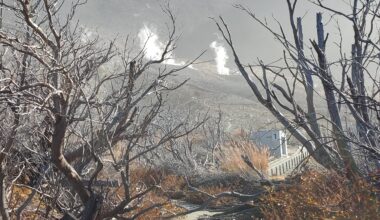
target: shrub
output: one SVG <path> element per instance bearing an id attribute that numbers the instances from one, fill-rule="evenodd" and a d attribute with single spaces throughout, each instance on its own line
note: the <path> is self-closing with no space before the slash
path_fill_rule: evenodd
<path id="1" fill-rule="evenodd" d="M 260 200 L 260 204 L 262 212 L 266 219 L 358 219 L 377 219 L 380 215 L 379 202 L 376 196 L 376 188 L 365 180 L 357 178 L 355 182 L 349 181 L 346 177 L 341 176 L 334 172 L 323 173 L 314 171 L 308 171 L 303 174 L 296 177 L 291 180 L 289 185 L 284 185 L 264 197 Z"/>
<path id="2" fill-rule="evenodd" d="M 241 138 L 224 143 L 221 147 L 221 151 L 218 159 L 220 160 L 221 168 L 226 171 L 232 172 L 236 172 L 241 173 L 244 177 L 249 177 L 255 174 L 251 167 L 248 165 L 244 159 L 244 157 L 248 159 L 254 166 L 258 170 L 263 174 L 267 174 L 268 167 L 269 161 L 269 150 L 266 148 L 260 148 L 255 145 L 252 141 Z"/>
<path id="3" fill-rule="evenodd" d="M 133 165 L 130 171 L 131 197 L 140 193 L 153 186 L 151 191 L 147 193 L 142 197 L 131 203 L 135 208 L 131 211 L 125 214 L 125 217 L 131 218 L 145 210 L 150 209 L 142 215 L 137 217 L 136 219 L 155 219 L 166 216 L 177 214 L 184 211 L 184 209 L 170 202 L 171 194 L 170 192 L 177 192 L 183 190 L 185 185 L 185 181 L 182 177 L 172 174 L 164 169 L 160 169 L 137 163 Z M 109 196 L 106 200 L 116 204 L 121 201 L 121 200 L 124 195 L 124 187 L 121 186 L 106 194 Z"/>

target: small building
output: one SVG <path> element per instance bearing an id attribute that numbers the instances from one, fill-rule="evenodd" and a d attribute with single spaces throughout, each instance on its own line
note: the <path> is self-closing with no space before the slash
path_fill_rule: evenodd
<path id="1" fill-rule="evenodd" d="M 287 141 L 286 134 L 285 132 L 281 130 L 277 130 L 273 129 L 274 130 L 266 130 L 254 132 L 251 135 L 251 139 L 259 146 L 268 147 L 272 156 L 276 158 L 284 157 L 288 156 Z"/>

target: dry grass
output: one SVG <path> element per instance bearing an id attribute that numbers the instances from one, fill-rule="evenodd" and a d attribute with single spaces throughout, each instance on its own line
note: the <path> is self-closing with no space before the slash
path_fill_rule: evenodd
<path id="1" fill-rule="evenodd" d="M 308 171 L 300 176 L 296 177 L 289 186 L 284 186 L 261 199 L 260 204 L 265 219 L 379 219 L 380 213 L 379 202 L 376 196 L 376 189 L 365 180 L 359 178 L 354 183 L 349 181 L 344 177 L 332 172 L 323 174 L 315 171 Z"/>
<path id="2" fill-rule="evenodd" d="M 146 209 L 153 206 L 157 206 L 136 219 L 154 219 L 179 213 L 185 210 L 179 207 L 178 207 L 170 202 L 170 194 L 166 193 L 168 191 L 178 191 L 185 185 L 185 180 L 178 176 L 166 172 L 162 170 L 151 168 L 144 166 L 134 165 L 130 172 L 131 192 L 130 191 L 132 197 L 151 187 L 155 187 L 151 191 L 140 198 L 134 201 L 130 204 L 136 207 L 133 211 L 126 213 L 123 217 L 129 218 Z M 106 200 L 110 202 L 110 207 L 104 207 L 104 210 L 111 209 L 112 204 L 117 204 L 125 197 L 124 189 L 121 185 L 119 188 L 115 189 L 108 193 L 109 196 Z"/>
<path id="3" fill-rule="evenodd" d="M 270 153 L 267 148 L 259 148 L 251 141 L 240 138 L 242 139 L 233 140 L 223 144 L 221 148 L 221 152 L 219 156 L 219 160 L 221 161 L 221 165 L 222 169 L 226 171 L 233 172 L 242 173 L 246 175 L 250 175 L 255 174 L 253 170 L 247 164 L 244 160 L 242 156 L 246 156 L 258 170 L 264 174 L 267 174 L 269 163 L 269 157 Z"/>
<path id="4" fill-rule="evenodd" d="M 25 220 L 50 219 L 46 217 L 46 211 L 49 210 L 49 214 L 47 215 L 56 217 L 61 215 L 56 211 L 58 210 L 50 209 L 49 205 L 44 201 L 39 193 L 35 193 L 27 208 L 26 207 L 20 215 L 21 219 Z M 15 185 L 13 185 L 11 189 L 10 199 L 8 204 L 11 211 L 12 209 L 11 215 L 12 219 L 16 219 L 16 212 L 19 207 L 28 199 L 29 195 L 32 195 L 32 190 L 27 187 Z"/>
<path id="5" fill-rule="evenodd" d="M 321 173 L 314 171 L 308 171 L 295 177 L 286 185 L 281 186 L 263 196 L 255 205 L 259 206 L 264 219 L 379 219 L 380 212 L 376 189 L 367 180 L 359 179 L 353 183 L 349 181 L 344 177 L 332 172 L 328 173 Z M 224 184 L 215 184 L 198 187 L 203 193 L 193 191 L 189 189 L 184 178 L 175 174 L 142 166 L 134 166 L 131 172 L 131 194 L 135 195 L 150 186 L 159 186 L 137 201 L 132 203 L 137 207 L 134 211 L 126 213 L 124 217 L 131 217 L 143 210 L 157 204 L 161 205 L 145 213 L 136 219 L 156 219 L 180 213 L 186 210 L 171 203 L 170 199 L 177 195 L 183 200 L 196 204 L 202 204 L 211 197 L 207 195 L 216 195 L 222 192 L 233 191 L 242 187 L 245 183 L 237 179 Z M 245 142 L 232 142 L 230 146 L 235 151 L 230 151 L 230 158 L 225 162 L 231 164 L 227 168 L 237 172 L 245 169 L 250 172 L 250 168 L 242 168 L 232 162 L 245 163 L 236 156 L 242 153 L 251 153 L 250 157 L 257 167 L 265 168 L 265 160 L 255 160 L 253 159 L 267 154 L 260 152 L 255 146 Z M 30 207 L 23 214 L 22 219 L 42 219 L 43 211 L 46 207 L 37 193 Z M 27 198 L 31 191 L 26 188 L 13 186 L 10 204 L 11 209 L 17 208 Z M 104 211 L 121 201 L 124 196 L 123 186 L 108 191 Z M 237 202 L 232 198 L 225 197 L 211 202 L 210 207 L 228 206 Z M 379 179 L 373 181 L 378 183 Z"/>

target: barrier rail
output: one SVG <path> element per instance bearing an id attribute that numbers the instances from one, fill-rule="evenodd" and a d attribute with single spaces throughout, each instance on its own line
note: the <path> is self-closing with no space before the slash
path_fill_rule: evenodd
<path id="1" fill-rule="evenodd" d="M 284 175 L 292 171 L 309 155 L 308 151 L 304 148 L 300 148 L 293 154 L 291 156 L 285 157 L 280 158 L 270 162 L 269 164 L 269 168 L 268 172 L 269 176 L 277 176 Z"/>

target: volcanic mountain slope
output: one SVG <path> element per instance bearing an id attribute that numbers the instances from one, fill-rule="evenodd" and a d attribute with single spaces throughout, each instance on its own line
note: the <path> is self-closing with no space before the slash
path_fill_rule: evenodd
<path id="1" fill-rule="evenodd" d="M 243 59 L 256 56 L 269 56 L 274 59 L 276 53 L 273 45 L 269 48 L 263 44 L 256 44 L 254 48 L 251 42 L 260 42 L 260 39 L 268 38 L 264 31 L 258 31 L 254 28 L 249 28 L 252 23 L 249 18 L 231 6 L 235 3 L 243 3 L 259 12 L 267 10 L 264 5 L 257 1 L 237 0 L 189 0 L 171 0 L 170 4 L 177 19 L 177 33 L 181 35 L 172 58 L 177 63 L 194 58 L 204 50 L 208 50 L 197 62 L 203 63 L 186 69 L 177 74 L 172 80 L 179 82 L 189 79 L 187 83 L 178 90 L 168 95 L 169 105 L 179 109 L 190 109 L 196 112 L 208 112 L 212 115 L 217 115 L 219 110 L 223 113 L 225 129 L 231 130 L 241 127 L 249 129 L 257 129 L 276 126 L 274 118 L 257 100 L 241 75 L 236 72 L 231 54 L 221 38 L 213 21 L 208 17 L 216 17 L 221 14 L 227 19 L 234 32 L 234 38 L 239 51 Z M 136 36 L 137 48 L 148 39 L 140 36 L 146 34 L 153 34 L 152 48 L 146 48 L 148 54 L 154 54 L 165 42 L 168 31 L 167 27 L 168 21 L 161 8 L 167 1 L 153 0 L 107 0 L 93 0 L 81 8 L 78 14 L 80 20 L 92 30 L 96 30 L 105 38 L 112 37 L 116 35 L 123 36 L 129 35 Z M 301 105 L 305 105 L 305 95 L 301 86 L 296 92 L 296 96 Z M 229 71 L 230 75 L 220 75 L 220 68 Z M 282 4 L 268 4 L 274 6 L 273 10 L 277 10 Z M 238 29 L 244 26 L 244 31 Z"/>
<path id="2" fill-rule="evenodd" d="M 169 103 L 173 106 L 183 109 L 192 109 L 196 111 L 207 112 L 212 115 L 216 116 L 220 110 L 223 115 L 225 128 L 230 131 L 241 127 L 247 129 L 281 128 L 273 116 L 263 105 L 259 103 L 243 77 L 239 74 L 225 75 L 218 75 L 215 70 L 215 66 L 209 63 L 208 65 L 198 66 L 196 70 L 187 68 L 177 75 L 173 80 L 179 82 L 189 79 L 187 83 L 176 91 L 169 94 Z M 300 105 L 305 107 L 306 101 L 305 94 L 300 86 L 296 91 L 295 95 Z M 316 101 L 321 104 L 317 106 L 317 111 L 325 111 L 322 98 L 316 96 Z"/>

